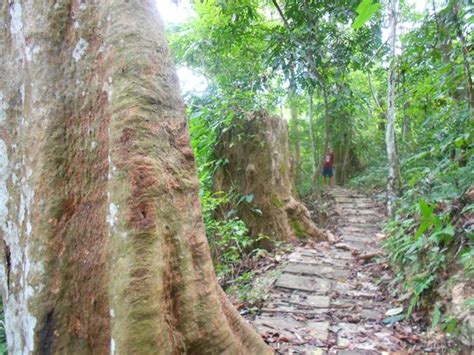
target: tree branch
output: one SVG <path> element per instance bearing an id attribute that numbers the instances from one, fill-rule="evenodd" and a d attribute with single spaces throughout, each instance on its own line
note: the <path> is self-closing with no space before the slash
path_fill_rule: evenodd
<path id="1" fill-rule="evenodd" d="M 387 38 L 384 43 L 382 43 L 380 47 L 376 50 L 374 54 L 367 62 L 364 66 L 364 68 L 367 68 L 370 63 L 371 63 L 378 54 L 382 48 L 386 45 L 390 38 Z"/>
<path id="2" fill-rule="evenodd" d="M 380 111 L 384 113 L 385 112 L 383 108 L 378 100 L 374 91 L 369 71 L 367 71 L 366 74 L 367 74 L 368 82 L 371 93 L 374 100 L 374 101 L 380 110 Z"/>
<path id="3" fill-rule="evenodd" d="M 273 5 L 274 5 L 283 21 L 289 32 L 291 32 L 290 26 L 283 12 L 278 4 L 276 0 L 272 0 Z"/>

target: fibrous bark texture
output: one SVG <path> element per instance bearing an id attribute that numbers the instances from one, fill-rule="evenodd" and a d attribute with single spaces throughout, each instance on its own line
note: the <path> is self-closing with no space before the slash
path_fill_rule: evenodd
<path id="1" fill-rule="evenodd" d="M 272 240 L 282 241 L 306 236 L 321 239 L 325 238 L 324 232 L 317 228 L 310 218 L 309 212 L 303 204 L 296 200 L 293 194 L 288 143 L 288 128 L 286 122 L 277 117 L 271 117 L 264 111 L 260 111 L 237 120 L 228 131 L 222 135 L 220 144 L 216 148 L 216 156 L 228 162 L 216 172 L 214 189 L 218 191 L 233 192 L 243 196 L 250 196 L 247 200 L 243 200 L 236 208 L 240 216 L 250 229 L 253 236 L 265 235 Z"/>
<path id="2" fill-rule="evenodd" d="M 153 0 L 50 1 L 24 0 L 20 1 L 1 1 L 0 36 L 2 79 L 0 87 L 0 274 L 9 352 L 13 354 L 39 353 L 78 354 L 264 353 L 268 351 L 261 339 L 238 315 L 217 285 L 204 230 L 198 197 L 198 183 L 176 76 Z"/>

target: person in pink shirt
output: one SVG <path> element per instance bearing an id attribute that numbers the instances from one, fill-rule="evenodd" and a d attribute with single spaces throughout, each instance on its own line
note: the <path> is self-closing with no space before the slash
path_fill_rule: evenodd
<path id="1" fill-rule="evenodd" d="M 328 151 L 326 154 L 322 172 L 323 178 L 323 185 L 327 184 L 329 182 L 332 187 L 334 184 L 334 173 L 333 169 L 334 161 L 334 156 L 333 151 L 331 147 L 329 147 Z"/>

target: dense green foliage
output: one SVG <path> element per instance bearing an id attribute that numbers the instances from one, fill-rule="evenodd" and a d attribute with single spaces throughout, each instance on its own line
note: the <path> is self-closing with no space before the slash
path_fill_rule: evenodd
<path id="1" fill-rule="evenodd" d="M 214 157 L 213 149 L 224 131 L 248 113 L 263 108 L 290 121 L 290 146 L 296 164 L 296 187 L 301 197 L 317 191 L 320 164 L 329 144 L 334 148 L 336 159 L 336 180 L 366 190 L 385 188 L 388 170 L 385 149 L 385 132 L 387 116 L 387 42 L 382 43 L 382 29 L 386 22 L 386 3 L 377 1 L 268 1 L 250 0 L 234 2 L 209 0 L 194 2 L 196 17 L 170 30 L 171 43 L 178 62 L 205 76 L 210 83 L 205 93 L 187 97 L 193 147 L 196 154 L 202 189 L 201 195 L 208 235 L 220 269 L 227 273 L 250 254 L 254 245 L 243 222 L 232 216 L 219 216 L 219 204 L 226 203 L 238 204 L 245 196 L 212 194 L 213 174 L 218 165 L 227 163 Z M 397 211 L 386 227 L 388 237 L 384 244 L 396 274 L 395 282 L 404 285 L 398 296 L 409 301 L 407 314 L 416 308 L 434 309 L 436 323 L 441 322 L 452 331 L 453 323 L 441 301 L 438 290 L 450 276 L 473 277 L 473 225 L 465 222 L 472 216 L 474 206 L 464 195 L 474 182 L 473 144 L 472 59 L 472 28 L 473 6 L 458 0 L 431 2 L 424 13 L 418 13 L 402 0 L 397 20 L 403 29 L 399 39 L 400 53 L 395 57 L 396 83 L 396 136 L 402 188 L 397 204 Z"/>
<path id="2" fill-rule="evenodd" d="M 311 194 L 314 169 L 311 157 L 321 154 L 328 143 L 327 131 L 334 130 L 333 144 L 346 146 L 344 140 L 348 138 L 357 145 L 357 137 L 351 133 L 354 129 L 367 130 L 367 101 L 370 96 L 366 82 L 362 91 L 355 85 L 351 85 L 364 98 L 351 100 L 354 94 L 350 84 L 361 80 L 363 74 L 359 71 L 359 76 L 349 72 L 349 67 L 360 68 L 364 60 L 381 41 L 370 34 L 377 30 L 377 25 L 372 29 L 351 30 L 350 24 L 359 1 L 345 1 L 336 6 L 329 1 L 303 8 L 296 2 L 285 2 L 285 21 L 291 21 L 291 27 L 282 23 L 274 4 L 259 1 L 225 2 L 210 0 L 194 3 L 196 16 L 187 23 L 169 29 L 169 38 L 178 63 L 185 65 L 206 78 L 210 84 L 204 93 L 187 97 L 192 143 L 195 152 L 201 186 L 201 199 L 209 241 L 218 272 L 223 279 L 235 277 L 236 266 L 260 251 L 253 251 L 257 241 L 249 239 L 246 225 L 233 214 L 222 215 L 220 205 L 233 205 L 236 211 L 242 202 L 251 203 L 251 196 L 239 196 L 235 194 L 213 193 L 213 177 L 217 167 L 228 163 L 215 156 L 214 148 L 223 133 L 247 114 L 260 109 L 287 116 L 289 105 L 296 107 L 298 121 L 290 131 L 290 144 L 299 144 L 303 159 L 299 159 L 297 187 L 301 194 Z M 309 87 L 316 88 L 314 119 L 319 125 L 313 126 L 301 118 L 307 111 L 307 91 Z M 351 119 L 357 111 L 363 119 L 353 123 Z M 329 94 L 328 90 L 333 84 L 337 89 L 337 95 Z M 318 141 L 313 144 L 310 132 L 311 126 Z M 323 112 L 339 118 L 331 120 Z M 323 98 L 323 88 L 329 97 Z M 307 59 L 308 55 L 312 58 L 310 64 Z M 293 94 L 288 96 L 289 87 Z M 319 153 L 313 151 L 315 146 Z"/>
<path id="3" fill-rule="evenodd" d="M 474 206 L 465 195 L 474 182 L 473 140 L 474 124 L 466 93 L 468 84 L 463 52 L 467 43 L 472 42 L 473 37 L 471 32 L 463 44 L 458 32 L 458 28 L 468 29 L 468 23 L 464 23 L 472 14 L 472 8 L 462 7 L 457 18 L 453 16 L 456 1 L 450 1 L 447 5 L 431 11 L 429 15 L 412 14 L 406 9 L 402 14 L 407 18 L 416 18 L 418 26 L 400 37 L 404 51 L 397 59 L 398 80 L 397 97 L 398 126 L 397 130 L 403 187 L 398 204 L 399 210 L 385 228 L 389 237 L 384 244 L 397 276 L 393 283 L 404 285 L 397 296 L 409 300 L 408 315 L 416 308 L 434 310 L 434 325 L 440 322 L 449 333 L 455 330 L 456 321 L 448 314 L 441 315 L 449 309 L 438 296 L 454 283 L 473 277 L 474 236 L 471 224 L 465 222 L 472 218 Z M 370 167 L 350 183 L 356 186 L 383 188 L 387 169 L 384 159 L 368 161 Z"/>

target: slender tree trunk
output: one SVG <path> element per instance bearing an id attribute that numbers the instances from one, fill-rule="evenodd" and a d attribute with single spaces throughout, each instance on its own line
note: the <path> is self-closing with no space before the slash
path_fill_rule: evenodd
<path id="1" fill-rule="evenodd" d="M 348 167 L 350 155 L 351 147 L 352 133 L 352 129 L 353 128 L 349 127 L 349 133 L 348 131 L 347 141 L 343 144 L 345 144 L 345 150 L 341 174 L 341 179 L 340 184 L 342 185 L 346 183 L 349 176 L 348 171 Z"/>
<path id="2" fill-rule="evenodd" d="M 0 49 L 2 64 L 0 134 L 0 274 L 9 354 L 83 354 L 270 353 L 261 339 L 234 310 L 217 284 L 205 235 L 198 195 L 198 183 L 176 76 L 164 36 L 164 30 L 152 0 L 55 1 L 37 0 L 2 2 Z"/>
<path id="3" fill-rule="evenodd" d="M 461 20 L 459 15 L 460 7 L 462 6 L 462 2 L 459 0 L 453 0 L 452 7 L 453 18 L 456 28 L 457 35 L 459 40 L 461 44 L 462 53 L 463 57 L 464 69 L 466 80 L 466 93 L 468 108 L 471 119 L 474 119 L 474 96 L 473 89 L 472 74 L 470 64 L 470 57 L 472 60 L 472 53 L 469 52 L 470 50 L 466 43 L 462 28 Z"/>
<path id="4" fill-rule="evenodd" d="M 388 158 L 389 170 L 387 188 L 387 210 L 389 215 L 393 215 L 395 202 L 399 191 L 398 170 L 398 157 L 396 148 L 395 129 L 395 119 L 396 115 L 395 100 L 395 83 L 396 85 L 395 74 L 396 40 L 397 12 L 397 0 L 390 0 L 389 8 L 390 36 L 391 60 L 390 64 L 388 82 L 387 118 L 386 133 L 386 146 Z"/>
<path id="5" fill-rule="evenodd" d="M 298 179 L 301 162 L 301 154 L 300 141 L 299 143 L 300 138 L 299 125 L 297 111 L 296 104 L 294 101 L 290 103 L 290 112 L 291 116 L 290 121 L 291 119 L 290 125 L 292 130 L 293 136 L 293 143 L 292 141 L 293 148 L 294 170 L 295 179 Z"/>
<path id="6" fill-rule="evenodd" d="M 322 169 L 324 162 L 326 153 L 329 147 L 329 136 L 330 120 L 329 103 L 327 89 L 325 84 L 321 88 L 321 92 L 322 94 L 324 111 L 323 120 L 324 130 L 322 134 L 322 138 L 320 142 L 322 141 L 322 145 L 319 154 L 317 150 L 315 151 L 316 159 L 318 160 L 318 164 L 313 176 L 313 182 L 315 191 L 319 193 L 320 188 L 319 179 L 319 175 Z M 319 139 L 315 139 L 316 143 Z M 320 156 L 319 159 L 316 157 Z"/>
<path id="7" fill-rule="evenodd" d="M 313 172 L 313 183 L 312 181 L 313 189 L 314 193 L 317 188 L 317 177 L 319 172 L 318 167 L 317 144 L 316 140 L 314 123 L 313 114 L 314 114 L 313 109 L 313 104 L 314 88 L 312 85 L 308 90 L 308 115 L 310 134 L 311 141 L 312 147 Z"/>
<path id="8" fill-rule="evenodd" d="M 291 79 L 290 88 L 289 98 L 290 110 L 290 128 L 292 135 L 291 143 L 293 156 L 293 170 L 294 180 L 298 181 L 300 174 L 301 156 L 300 141 L 299 143 L 300 137 L 297 106 L 296 100 L 296 96 L 295 81 L 293 72 L 292 71 L 290 81 Z"/>
<path id="9" fill-rule="evenodd" d="M 325 154 L 327 151 L 329 147 L 329 136 L 330 124 L 331 124 L 330 120 L 329 103 L 328 94 L 327 90 L 326 85 L 323 85 L 322 90 L 324 106 L 324 145 L 322 151 L 322 158 L 320 162 L 320 166 L 321 168 L 325 158 Z"/>
<path id="10" fill-rule="evenodd" d="M 407 109 L 409 108 L 409 103 L 408 98 L 406 94 L 405 75 L 404 70 L 401 75 L 402 77 L 402 81 L 401 86 L 402 86 L 404 102 L 403 105 L 403 113 L 402 134 L 402 140 L 405 144 L 406 143 L 410 129 L 410 124 L 409 117 L 407 113 Z"/>

